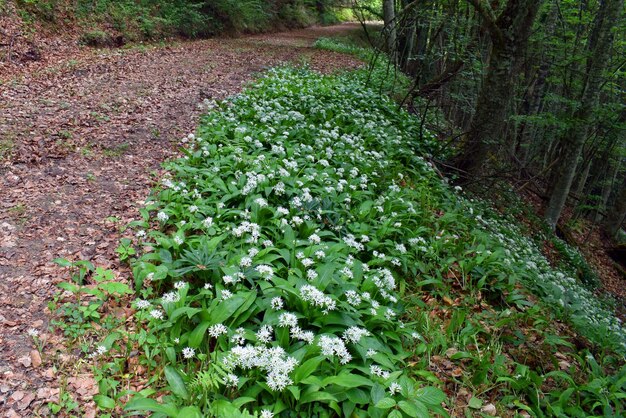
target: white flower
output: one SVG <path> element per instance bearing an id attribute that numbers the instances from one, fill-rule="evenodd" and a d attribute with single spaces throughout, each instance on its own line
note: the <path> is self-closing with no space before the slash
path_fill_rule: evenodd
<path id="1" fill-rule="evenodd" d="M 402 388 L 397 382 L 392 382 L 389 387 L 389 391 L 392 396 L 396 394 L 397 393 L 401 392 Z"/>
<path id="2" fill-rule="evenodd" d="M 312 280 L 316 279 L 318 277 L 318 273 L 314 270 L 308 270 L 306 274 L 307 275 L 307 279 L 311 281 Z"/>
<path id="3" fill-rule="evenodd" d="M 226 300 L 232 297 L 233 295 L 234 294 L 230 291 L 226 289 L 223 289 L 221 292 L 221 298 L 222 300 Z"/>
<path id="4" fill-rule="evenodd" d="M 262 198 L 258 198 L 253 201 L 260 207 L 266 207 L 268 204 L 266 200 Z"/>
<path id="5" fill-rule="evenodd" d="M 283 309 L 284 303 L 281 297 L 274 297 L 271 301 L 271 303 L 272 309 L 277 310 Z"/>
<path id="6" fill-rule="evenodd" d="M 150 302 L 146 300 L 141 299 L 136 302 L 136 307 L 139 309 L 143 309 L 147 308 L 151 306 L 151 304 Z"/>
<path id="7" fill-rule="evenodd" d="M 169 218 L 169 217 L 165 212 L 161 211 L 157 213 L 157 219 L 162 222 L 166 222 Z"/>
<path id="8" fill-rule="evenodd" d="M 272 339 L 273 332 L 273 328 L 271 326 L 267 325 L 263 325 L 256 334 L 257 339 L 261 342 L 264 343 L 269 343 Z"/>
<path id="9" fill-rule="evenodd" d="M 303 285 L 300 289 L 300 295 L 302 300 L 309 302 L 315 306 L 323 308 L 323 312 L 326 313 L 335 309 L 336 307 L 336 303 L 331 297 L 326 295 L 315 287 L 311 285 Z"/>
<path id="10" fill-rule="evenodd" d="M 228 374 L 224 379 L 224 382 L 226 386 L 233 387 L 237 387 L 239 383 L 239 378 L 235 375 L 231 373 L 232 374 Z"/>
<path id="11" fill-rule="evenodd" d="M 406 248 L 404 244 L 398 243 L 395 247 L 397 251 L 398 251 L 402 254 L 405 254 L 407 252 Z"/>
<path id="12" fill-rule="evenodd" d="M 174 287 L 179 290 L 185 288 L 187 285 L 188 284 L 184 281 L 178 281 L 174 283 Z"/>
<path id="13" fill-rule="evenodd" d="M 347 342 L 355 343 L 355 344 L 359 342 L 362 337 L 366 336 L 370 336 L 372 334 L 368 330 L 355 326 L 351 326 L 344 332 L 343 337 Z"/>
<path id="14" fill-rule="evenodd" d="M 189 209 L 188 207 L 190 213 L 194 213 L 194 212 L 198 211 L 198 207 L 195 205 L 191 205 L 190 207 L 189 205 Z"/>
<path id="15" fill-rule="evenodd" d="M 239 266 L 246 268 L 246 267 L 250 267 L 252 264 L 252 260 L 250 257 L 246 256 L 242 257 L 239 264 L 241 265 Z"/>
<path id="16" fill-rule="evenodd" d="M 179 301 L 180 299 L 180 295 L 176 292 L 171 292 L 163 294 L 162 298 L 162 302 L 165 303 L 175 303 Z"/>
<path id="17" fill-rule="evenodd" d="M 376 351 L 372 349 L 368 349 L 366 353 L 366 357 L 370 358 L 377 354 L 377 351 Z"/>
<path id="18" fill-rule="evenodd" d="M 137 230 L 136 236 L 140 238 L 142 238 L 146 236 L 146 231 L 144 230 L 139 230 L 138 232 Z"/>
<path id="19" fill-rule="evenodd" d="M 319 244 L 321 241 L 320 237 L 316 234 L 313 234 L 309 237 L 309 241 L 314 244 Z"/>
<path id="20" fill-rule="evenodd" d="M 150 311 L 150 314 L 153 318 L 158 319 L 163 319 L 164 315 L 162 311 L 158 310 L 155 309 L 155 310 Z"/>
<path id="21" fill-rule="evenodd" d="M 279 326 L 282 327 L 289 327 L 289 328 L 297 326 L 298 321 L 296 315 L 292 313 L 287 312 L 283 312 L 279 317 Z"/>
<path id="22" fill-rule="evenodd" d="M 261 411 L 260 418 L 273 418 L 274 416 L 274 414 L 270 411 L 266 409 L 264 409 Z"/>
<path id="23" fill-rule="evenodd" d="M 340 364 L 347 364 L 352 358 L 351 354 L 348 351 L 344 343 L 340 338 L 327 336 L 328 335 L 322 335 L 319 340 L 318 344 L 321 348 L 322 354 L 328 356 L 337 355 L 340 359 Z"/>
<path id="24" fill-rule="evenodd" d="M 204 227 L 208 228 L 212 226 L 213 222 L 213 218 L 212 217 L 208 217 L 202 222 L 204 226 Z"/>
<path id="25" fill-rule="evenodd" d="M 27 332 L 27 333 L 30 337 L 35 338 L 39 336 L 39 332 L 38 330 L 34 328 L 30 328 Z"/>
<path id="26" fill-rule="evenodd" d="M 181 237 L 177 235 L 174 238 L 174 242 L 178 245 L 182 245 L 184 241 L 185 240 Z"/>
<path id="27" fill-rule="evenodd" d="M 262 264 L 255 267 L 255 270 L 266 280 L 270 280 L 273 278 L 274 272 L 273 267 L 269 265 Z"/>
<path id="28" fill-rule="evenodd" d="M 208 328 L 208 332 L 210 336 L 216 338 L 227 333 L 228 331 L 226 327 L 222 324 L 217 324 L 213 325 Z"/>
<path id="29" fill-rule="evenodd" d="M 182 354 L 185 359 L 189 359 L 194 357 L 195 355 L 195 351 L 194 349 L 189 347 L 185 347 L 182 351 Z"/>

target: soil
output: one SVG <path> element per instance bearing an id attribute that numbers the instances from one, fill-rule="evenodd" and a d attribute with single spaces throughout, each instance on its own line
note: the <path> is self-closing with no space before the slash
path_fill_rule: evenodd
<path id="1" fill-rule="evenodd" d="M 50 328 L 51 315 L 48 306 L 58 291 L 56 284 L 69 279 L 68 272 L 51 261 L 58 257 L 74 260 L 89 260 L 98 266 L 113 269 L 120 279 L 128 279 L 131 273 L 119 263 L 116 251 L 123 226 L 138 216 L 138 210 L 160 173 L 163 160 L 176 156 L 179 139 L 193 130 L 203 110 L 201 104 L 204 99 L 220 99 L 238 92 L 242 86 L 269 67 L 287 63 L 305 64 L 324 73 L 363 65 L 356 60 L 341 54 L 313 49 L 312 44 L 318 37 L 338 35 L 358 29 L 358 25 L 347 24 L 331 27 L 316 27 L 288 32 L 231 39 L 216 39 L 117 49 L 66 48 L 63 55 L 51 53 L 38 60 L 4 65 L 0 74 L 0 292 L 0 348 L 0 415 L 8 417 L 50 416 L 47 404 L 59 401 L 61 387 L 67 389 L 84 407 L 84 416 L 96 416 L 92 398 L 98 389 L 79 352 L 68 352 L 61 335 Z M 38 330 L 42 349 L 38 351 L 28 331 Z"/>

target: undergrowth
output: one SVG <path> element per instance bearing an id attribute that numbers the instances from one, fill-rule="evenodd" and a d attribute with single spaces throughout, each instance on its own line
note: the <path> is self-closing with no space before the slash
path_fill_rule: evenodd
<path id="1" fill-rule="evenodd" d="M 621 323 L 567 269 L 562 271 L 548 264 L 535 240 L 525 237 L 513 218 L 494 211 L 488 204 L 469 198 L 443 180 L 425 157 L 439 151 L 434 136 L 421 134 L 416 119 L 379 91 L 399 92 L 383 61 L 366 70 L 331 76 L 290 68 L 272 70 L 243 94 L 213 105 L 195 133 L 184 139 L 183 158 L 166 164 L 169 172 L 141 211 L 141 219 L 132 223 L 136 236 L 124 240 L 117 252 L 132 265 L 136 298 L 133 329 L 117 331 L 93 346 L 90 356 L 96 360 L 101 393 L 96 400 L 103 410 L 149 414 L 155 417 L 245 416 L 268 417 L 414 417 L 486 414 L 549 416 L 621 416 L 624 412 L 626 373 L 623 363 L 625 333 Z M 120 390 L 119 380 L 129 372 L 128 352 L 140 352 L 133 370 L 149 387 L 138 392 Z M 578 332 L 603 349 L 588 350 L 575 344 L 574 335 L 560 321 L 569 321 Z"/>
<path id="2" fill-rule="evenodd" d="M 181 36 L 191 38 L 212 36 L 221 33 L 254 33 L 272 30 L 279 28 L 304 27 L 318 22 L 329 23 L 338 22 L 341 18 L 342 9 L 325 8 L 322 15 L 310 1 L 298 0 L 280 2 L 265 0 L 219 0 L 208 2 L 192 0 L 74 0 L 15 0 L 18 14 L 24 22 L 30 25 L 39 22 L 48 25 L 63 26 L 73 22 L 83 29 L 81 43 L 93 46 L 115 46 L 121 43 Z"/>

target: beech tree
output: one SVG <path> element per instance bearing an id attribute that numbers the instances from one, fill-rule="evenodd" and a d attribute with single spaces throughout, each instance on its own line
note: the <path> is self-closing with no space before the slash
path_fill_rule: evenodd
<path id="1" fill-rule="evenodd" d="M 541 4 L 541 0 L 509 0 L 501 13 L 496 16 L 489 3 L 481 0 L 467 0 L 476 8 L 489 32 L 491 43 L 488 66 L 469 131 L 457 167 L 472 175 L 478 174 L 484 169 L 490 151 L 503 144 L 503 132 L 507 119 L 510 115 L 509 106 L 515 91 L 515 76 L 519 59 L 524 52 L 536 14 Z"/>
<path id="2" fill-rule="evenodd" d="M 579 103 L 572 115 L 570 127 L 561 139 L 563 146 L 559 164 L 555 166 L 549 202 L 545 211 L 545 218 L 549 226 L 554 229 L 558 221 L 570 191 L 588 131 L 588 125 L 597 102 L 603 79 L 603 74 L 608 62 L 613 35 L 612 31 L 618 22 L 618 18 L 623 10 L 623 0 L 602 0 L 594 22 L 593 29 L 587 45 L 588 55 L 584 80 L 579 98 Z"/>

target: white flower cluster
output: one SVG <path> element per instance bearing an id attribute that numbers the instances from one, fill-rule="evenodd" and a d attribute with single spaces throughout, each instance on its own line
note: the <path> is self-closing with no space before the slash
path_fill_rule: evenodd
<path id="1" fill-rule="evenodd" d="M 225 366 L 232 370 L 236 368 L 240 368 L 246 370 L 257 368 L 266 373 L 266 381 L 271 390 L 276 391 L 281 391 L 293 383 L 289 375 L 299 363 L 293 357 L 289 357 L 281 347 L 271 347 L 246 345 L 232 348 L 230 352 L 224 361 Z"/>

